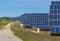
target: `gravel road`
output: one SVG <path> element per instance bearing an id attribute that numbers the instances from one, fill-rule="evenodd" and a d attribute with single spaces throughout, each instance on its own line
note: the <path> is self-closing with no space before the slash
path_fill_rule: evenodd
<path id="1" fill-rule="evenodd" d="M 10 22 L 8 25 L 4 26 L 2 30 L 0 30 L 0 41 L 23 41 L 21 39 L 14 35 L 12 31 L 10 30 L 11 24 Z"/>

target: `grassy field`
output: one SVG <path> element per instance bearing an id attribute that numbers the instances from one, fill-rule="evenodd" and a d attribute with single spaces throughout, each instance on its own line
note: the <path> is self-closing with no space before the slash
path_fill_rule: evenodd
<path id="1" fill-rule="evenodd" d="M 0 20 L 0 29 L 4 28 L 2 27 L 6 25 L 11 21 L 8 20 L 2 19 L 4 20 Z"/>
<path id="2" fill-rule="evenodd" d="M 40 31 L 43 33 L 36 34 L 38 33 L 34 33 L 30 30 L 32 29 L 24 28 L 19 26 L 18 23 L 14 23 L 16 24 L 12 25 L 12 28 L 11 28 L 14 34 L 20 38 L 24 41 L 60 41 L 60 36 L 51 36 L 51 34 L 46 32 Z"/>

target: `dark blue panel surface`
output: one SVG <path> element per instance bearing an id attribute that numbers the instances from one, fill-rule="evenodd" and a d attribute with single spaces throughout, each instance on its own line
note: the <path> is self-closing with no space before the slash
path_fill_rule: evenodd
<path id="1" fill-rule="evenodd" d="M 55 28 L 53 27 L 51 27 L 51 33 L 55 33 Z"/>
<path id="2" fill-rule="evenodd" d="M 54 34 L 59 34 L 60 33 L 59 29 L 60 31 L 60 27 L 51 27 L 51 33 Z"/>
<path id="3" fill-rule="evenodd" d="M 50 11 L 50 14 L 54 14 L 54 12 L 52 8 Z"/>
<path id="4" fill-rule="evenodd" d="M 58 9 L 60 9 L 60 6 L 58 6 Z"/>
<path id="5" fill-rule="evenodd" d="M 54 9 L 54 14 L 57 14 L 57 9 Z"/>
<path id="6" fill-rule="evenodd" d="M 59 27 L 56 27 L 56 33 L 59 33 Z"/>
<path id="7" fill-rule="evenodd" d="M 58 15 L 58 19 L 60 19 L 60 15 Z"/>
<path id="8" fill-rule="evenodd" d="M 54 18 L 53 15 L 50 15 L 50 19 L 53 19 Z"/>
<path id="9" fill-rule="evenodd" d="M 55 5 L 58 5 L 59 1 L 55 1 Z"/>
<path id="10" fill-rule="evenodd" d="M 54 1 L 52 1 L 51 4 L 54 5 Z"/>
<path id="11" fill-rule="evenodd" d="M 54 19 L 57 19 L 57 15 L 54 15 Z"/>
<path id="12" fill-rule="evenodd" d="M 57 10 L 57 6 L 54 6 L 54 9 Z"/>
<path id="13" fill-rule="evenodd" d="M 58 21 L 58 26 L 60 26 L 60 21 Z"/>
<path id="14" fill-rule="evenodd" d="M 51 6 L 50 5 L 50 9 L 53 9 L 55 7 Z"/>
<path id="15" fill-rule="evenodd" d="M 54 20 L 54 26 L 57 26 L 58 25 L 56 20 L 55 22 Z"/>
<path id="16" fill-rule="evenodd" d="M 60 14 L 60 9 L 56 11 L 58 11 L 58 14 Z"/>
<path id="17" fill-rule="evenodd" d="M 53 24 L 53 21 L 50 21 L 50 26 L 54 25 Z"/>

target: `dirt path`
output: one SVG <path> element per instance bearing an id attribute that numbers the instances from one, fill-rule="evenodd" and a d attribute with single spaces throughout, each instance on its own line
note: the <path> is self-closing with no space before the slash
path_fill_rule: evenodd
<path id="1" fill-rule="evenodd" d="M 0 30 L 0 41 L 22 41 L 22 40 L 15 36 L 10 29 L 11 25 L 11 23 L 7 24 L 9 25 L 4 26 L 2 30 Z"/>
<path id="2" fill-rule="evenodd" d="M 6 26 L 4 26 L 2 30 L 6 30 L 11 31 L 10 29 L 11 25 L 11 23 L 7 24 Z"/>

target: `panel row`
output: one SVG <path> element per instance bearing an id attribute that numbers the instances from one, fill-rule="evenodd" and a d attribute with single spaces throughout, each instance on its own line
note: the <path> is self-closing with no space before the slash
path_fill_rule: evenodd
<path id="1" fill-rule="evenodd" d="M 60 26 L 60 21 L 50 21 L 50 26 Z"/>
<path id="2" fill-rule="evenodd" d="M 51 33 L 54 34 L 60 34 L 60 27 L 51 27 Z"/>
<path id="3" fill-rule="evenodd" d="M 54 10 L 56 9 L 50 9 L 50 14 L 60 14 L 60 9 L 58 10 L 59 9 Z"/>
<path id="4" fill-rule="evenodd" d="M 50 19 L 60 19 L 60 15 L 50 15 Z"/>

